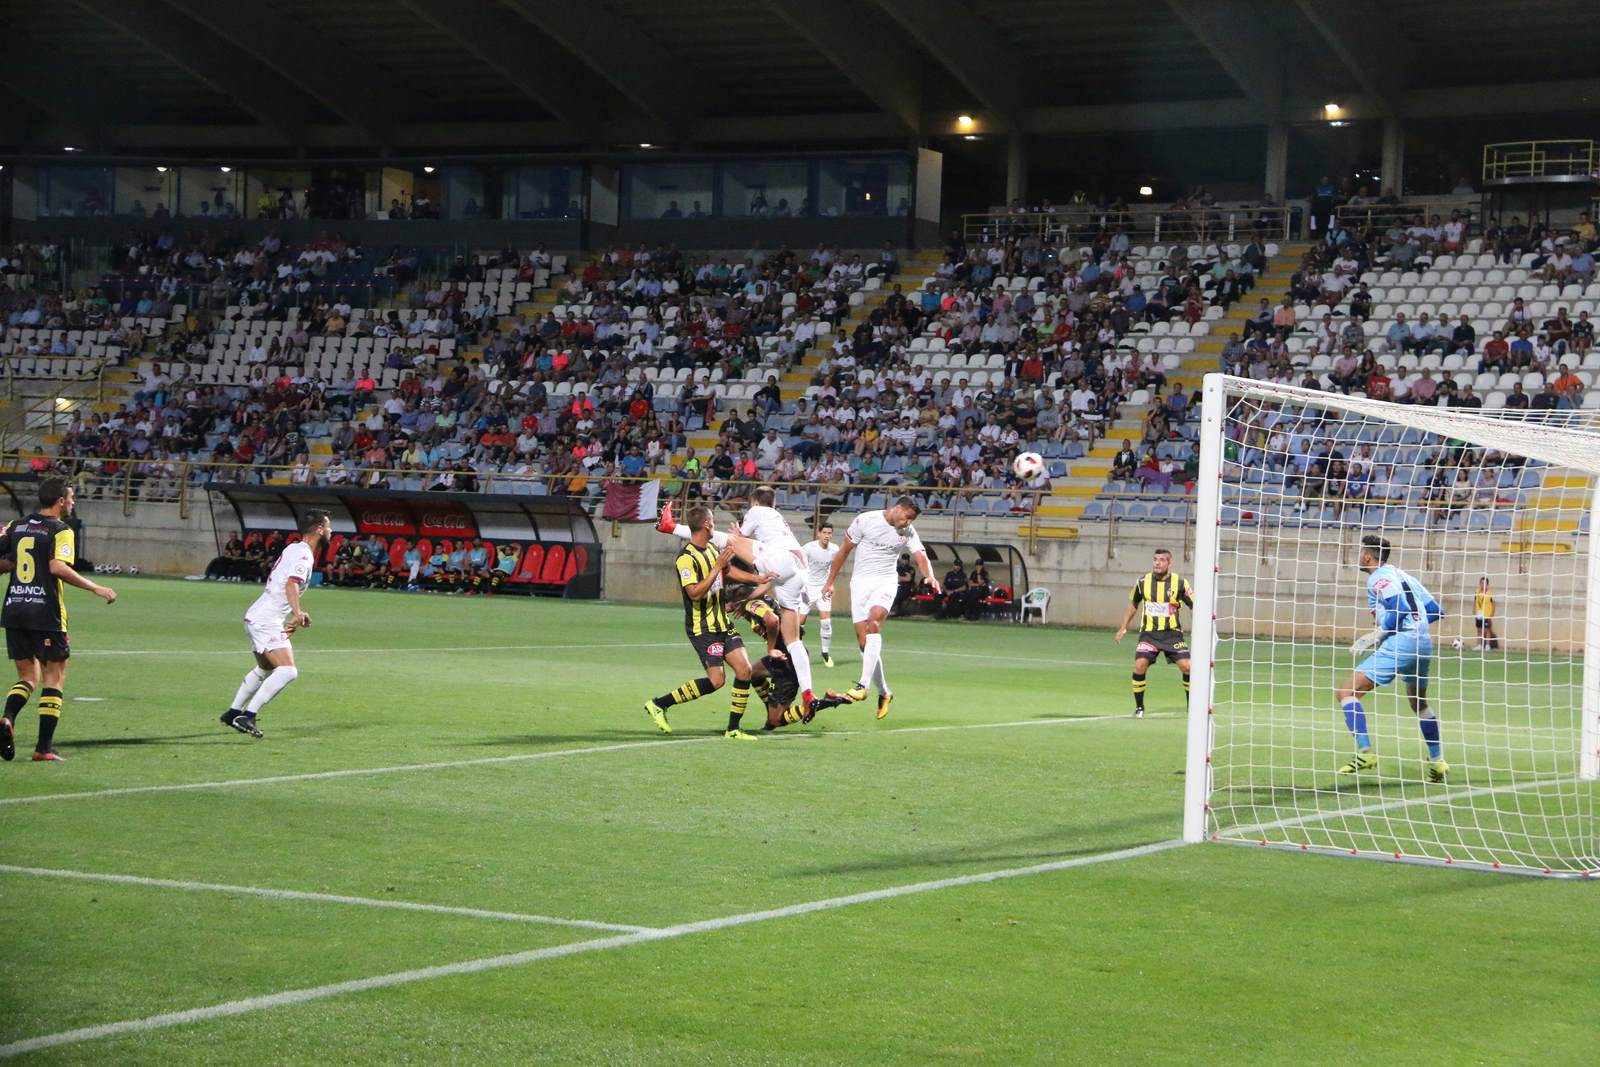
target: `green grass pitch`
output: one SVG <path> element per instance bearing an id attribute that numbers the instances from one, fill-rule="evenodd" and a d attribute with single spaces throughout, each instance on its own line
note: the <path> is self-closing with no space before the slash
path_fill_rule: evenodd
<path id="1" fill-rule="evenodd" d="M 243 1010 L 80 1039 L 24 1054 L 24 1062 L 191 1064 L 337 1063 L 758 1064 L 1331 1063 L 1378 1057 L 1459 1063 L 1586 1062 L 1593 1056 L 1596 886 L 1209 845 L 1097 858 L 1178 837 L 1185 727 L 1176 671 L 1152 672 L 1149 719 L 1127 719 L 1130 651 L 1106 633 L 894 621 L 886 628 L 886 665 L 898 699 L 884 722 L 855 707 L 747 744 L 721 740 L 725 692 L 674 712 L 670 744 L 651 729 L 640 702 L 699 674 L 675 609 L 599 603 L 469 599 L 315 590 L 306 599 L 317 624 L 297 641 L 301 679 L 262 716 L 264 742 L 231 733 L 215 721 L 250 662 L 239 621 L 254 588 L 122 578 L 114 608 L 73 595 L 74 650 L 56 766 L 25 762 L 37 722 L 30 708 L 19 725 L 20 762 L 0 766 L 0 884 L 7 921 L 0 949 L 0 1044 L 237 1002 Z M 1324 717 L 1330 766 L 1347 748 L 1326 693 L 1304 697 Z M 822 681 L 837 688 L 854 678 L 858 657 L 847 637 Z M 1058 869 L 931 888 L 924 883 L 1039 865 Z M 144 882 L 89 881 L 16 868 L 135 876 Z"/>

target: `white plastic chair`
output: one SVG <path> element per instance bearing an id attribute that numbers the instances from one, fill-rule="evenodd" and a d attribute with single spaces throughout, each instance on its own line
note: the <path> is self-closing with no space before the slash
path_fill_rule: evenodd
<path id="1" fill-rule="evenodd" d="M 1051 595 L 1049 590 L 1041 587 L 1030 590 L 1018 603 L 1018 623 L 1026 623 L 1030 612 L 1037 612 L 1041 623 L 1046 621 L 1047 610 Z"/>

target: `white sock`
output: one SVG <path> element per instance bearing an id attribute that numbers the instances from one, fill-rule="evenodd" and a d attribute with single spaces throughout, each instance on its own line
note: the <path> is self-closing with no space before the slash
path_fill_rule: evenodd
<path id="1" fill-rule="evenodd" d="M 269 703 L 285 688 L 297 678 L 297 669 L 293 666 L 280 666 L 273 669 L 260 686 L 256 694 L 250 701 L 247 709 L 250 714 L 256 714 Z"/>
<path id="2" fill-rule="evenodd" d="M 829 655 L 832 633 L 832 623 L 831 618 L 825 618 L 820 621 L 820 633 L 821 649 L 824 656 Z"/>
<path id="3" fill-rule="evenodd" d="M 880 650 L 879 657 L 876 666 L 876 673 L 878 688 L 880 694 L 887 694 L 891 693 L 887 680 L 885 671 L 883 658 Z"/>
<path id="4" fill-rule="evenodd" d="M 711 543 L 720 549 L 726 547 L 729 539 L 729 534 L 723 531 L 714 531 L 710 539 Z M 693 534 L 690 528 L 680 523 L 675 525 L 673 534 L 683 540 L 689 540 Z"/>
<path id="5" fill-rule="evenodd" d="M 243 710 L 260 687 L 267 676 L 266 672 L 257 667 L 246 674 L 230 706 L 230 710 Z"/>
<path id="6" fill-rule="evenodd" d="M 882 638 L 878 632 L 865 636 L 862 653 L 863 657 L 862 670 L 858 684 L 863 688 L 871 686 L 881 660 Z"/>
<path id="7" fill-rule="evenodd" d="M 809 653 L 803 642 L 798 640 L 790 644 L 786 644 L 785 648 L 795 671 L 801 693 L 811 691 L 813 687 L 811 666 L 809 658 Z"/>

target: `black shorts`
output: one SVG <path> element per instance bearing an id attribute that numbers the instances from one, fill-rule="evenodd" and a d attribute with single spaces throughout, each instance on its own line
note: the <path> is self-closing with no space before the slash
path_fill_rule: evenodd
<path id="1" fill-rule="evenodd" d="M 9 658 L 13 660 L 38 660 L 42 662 L 63 662 L 71 656 L 67 632 L 8 628 L 5 632 Z"/>
<path id="2" fill-rule="evenodd" d="M 1167 663 L 1175 663 L 1180 660 L 1189 658 L 1190 654 L 1185 636 L 1181 630 L 1149 631 L 1140 633 L 1134 654 L 1136 659 L 1143 658 L 1153 661 L 1160 655 L 1165 655 Z"/>
<path id="3" fill-rule="evenodd" d="M 725 633 L 710 633 L 697 636 L 690 636 L 689 641 L 706 669 L 721 667 L 728 652 L 745 648 L 742 639 L 737 633 L 730 630 Z"/>
<path id="4" fill-rule="evenodd" d="M 1480 631 L 1485 629 L 1486 625 L 1492 622 L 1492 618 L 1488 618 L 1481 616 L 1475 616 L 1474 621 L 1475 629 Z"/>

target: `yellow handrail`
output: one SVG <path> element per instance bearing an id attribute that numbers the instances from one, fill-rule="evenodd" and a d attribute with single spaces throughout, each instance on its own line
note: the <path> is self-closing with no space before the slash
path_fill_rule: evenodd
<path id="1" fill-rule="evenodd" d="M 1408 223 L 1418 215 L 1429 221 L 1436 216 L 1446 220 L 1452 212 L 1464 211 L 1469 225 L 1469 235 L 1477 229 L 1479 200 L 1475 193 L 1471 196 L 1448 197 L 1403 201 L 1395 204 L 1375 203 L 1338 205 L 1335 209 L 1335 216 L 1348 227 L 1381 228 L 1396 222 Z"/>
<path id="2" fill-rule="evenodd" d="M 1511 179 L 1585 176 L 1600 178 L 1600 145 L 1590 139 L 1563 139 L 1559 140 L 1534 140 L 1486 144 L 1483 150 L 1482 177 L 1485 182 Z"/>

